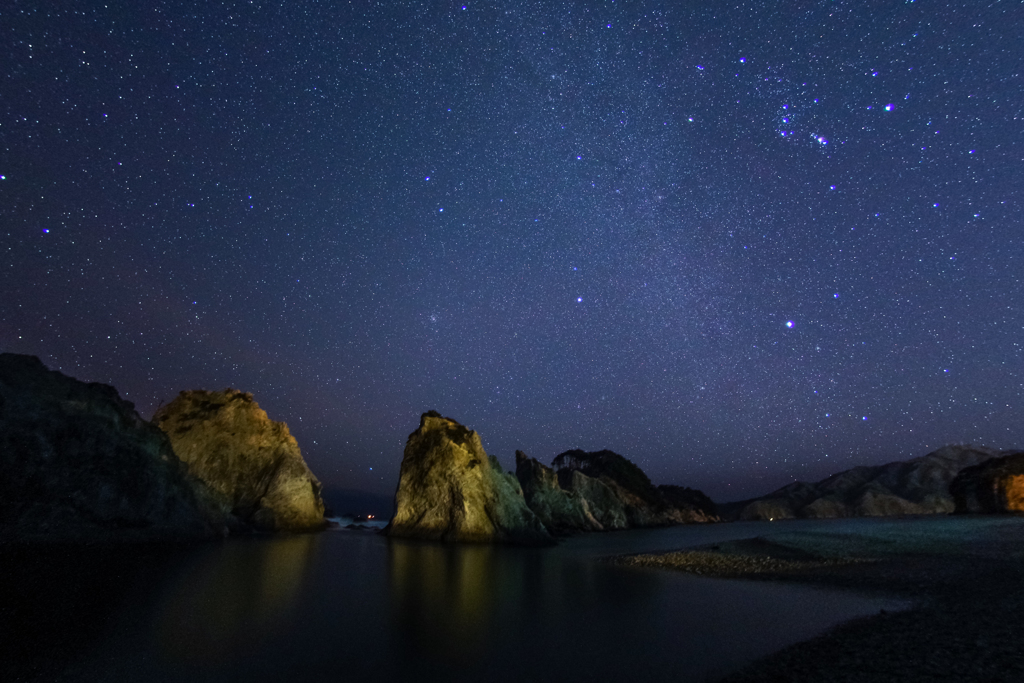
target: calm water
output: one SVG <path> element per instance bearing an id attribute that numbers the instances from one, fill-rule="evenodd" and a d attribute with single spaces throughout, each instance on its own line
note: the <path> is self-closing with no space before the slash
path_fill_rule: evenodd
<path id="1" fill-rule="evenodd" d="M 807 587 L 703 578 L 673 572 L 617 567 L 594 561 L 604 555 L 675 548 L 766 533 L 770 528 L 763 523 L 696 526 L 581 536 L 549 549 L 448 546 L 386 539 L 366 532 L 336 531 L 299 537 L 240 539 L 200 547 L 9 551 L 0 556 L 0 679 L 110 681 L 444 681 L 711 680 L 754 659 L 848 619 L 898 607 L 893 602 Z M 786 531 L 816 527 L 821 521 L 786 524 Z"/>

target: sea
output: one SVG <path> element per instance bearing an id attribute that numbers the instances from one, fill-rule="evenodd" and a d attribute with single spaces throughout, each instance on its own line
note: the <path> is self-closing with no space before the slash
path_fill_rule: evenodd
<path id="1" fill-rule="evenodd" d="M 782 526 L 787 531 L 812 530 L 830 522 L 803 520 L 777 524 L 762 522 L 697 525 L 579 535 L 548 548 L 452 545 L 385 538 L 372 528 L 337 528 L 318 534 L 242 537 L 195 545 L 115 545 L 0 549 L 0 680 L 9 681 L 211 682 L 216 681 L 444 681 L 449 682 L 712 681 L 790 644 L 810 638 L 851 619 L 906 607 L 902 602 L 843 591 L 788 583 L 708 578 L 668 570 L 617 566 L 602 559 L 617 554 L 664 551 L 762 535 Z"/>

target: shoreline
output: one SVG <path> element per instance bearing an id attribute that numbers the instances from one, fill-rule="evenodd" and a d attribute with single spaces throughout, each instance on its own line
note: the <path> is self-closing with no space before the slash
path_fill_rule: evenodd
<path id="1" fill-rule="evenodd" d="M 931 681 L 984 682 L 1024 680 L 1024 650 L 1018 642 L 1024 628 L 1024 516 L 951 516 L 910 520 L 840 533 L 775 530 L 757 537 L 660 553 L 617 556 L 607 560 L 627 566 L 683 571 L 707 577 L 795 582 L 905 599 L 912 603 L 908 610 L 880 614 L 849 621 L 811 639 L 786 647 L 720 679 L 720 683 L 744 683 L 840 681 L 872 683 L 880 680 L 907 683 Z"/>

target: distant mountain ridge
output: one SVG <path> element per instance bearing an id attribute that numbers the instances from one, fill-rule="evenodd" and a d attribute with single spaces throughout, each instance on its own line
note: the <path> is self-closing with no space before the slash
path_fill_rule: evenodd
<path id="1" fill-rule="evenodd" d="M 824 518 L 952 513 L 956 507 L 948 485 L 962 469 L 976 465 L 1002 454 L 996 449 L 967 445 L 948 445 L 924 456 L 904 461 L 898 461 L 878 466 L 861 466 L 840 472 L 815 483 L 795 482 L 762 497 L 718 506 L 723 518 L 745 520 L 773 520 L 799 518 Z"/>

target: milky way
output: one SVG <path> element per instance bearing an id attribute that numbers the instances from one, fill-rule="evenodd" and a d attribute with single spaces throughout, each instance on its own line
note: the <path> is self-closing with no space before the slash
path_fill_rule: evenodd
<path id="1" fill-rule="evenodd" d="M 614 449 L 641 465 L 655 482 L 698 486 L 720 501 L 760 494 L 794 479 L 816 479 L 844 468 L 917 456 L 948 442 L 1024 447 L 1024 224 L 1021 211 L 1024 159 L 1024 6 L 1019 2 L 575 2 L 571 3 L 252 3 L 10 2 L 0 13 L 4 47 L 0 83 L 0 349 L 36 355 L 69 375 L 114 384 L 146 417 L 185 388 L 250 390 L 272 418 L 288 422 L 313 469 L 327 485 L 393 492 L 405 438 L 431 408 L 480 431 L 486 448 L 510 467 L 517 447 L 544 461 L 569 448 Z"/>

